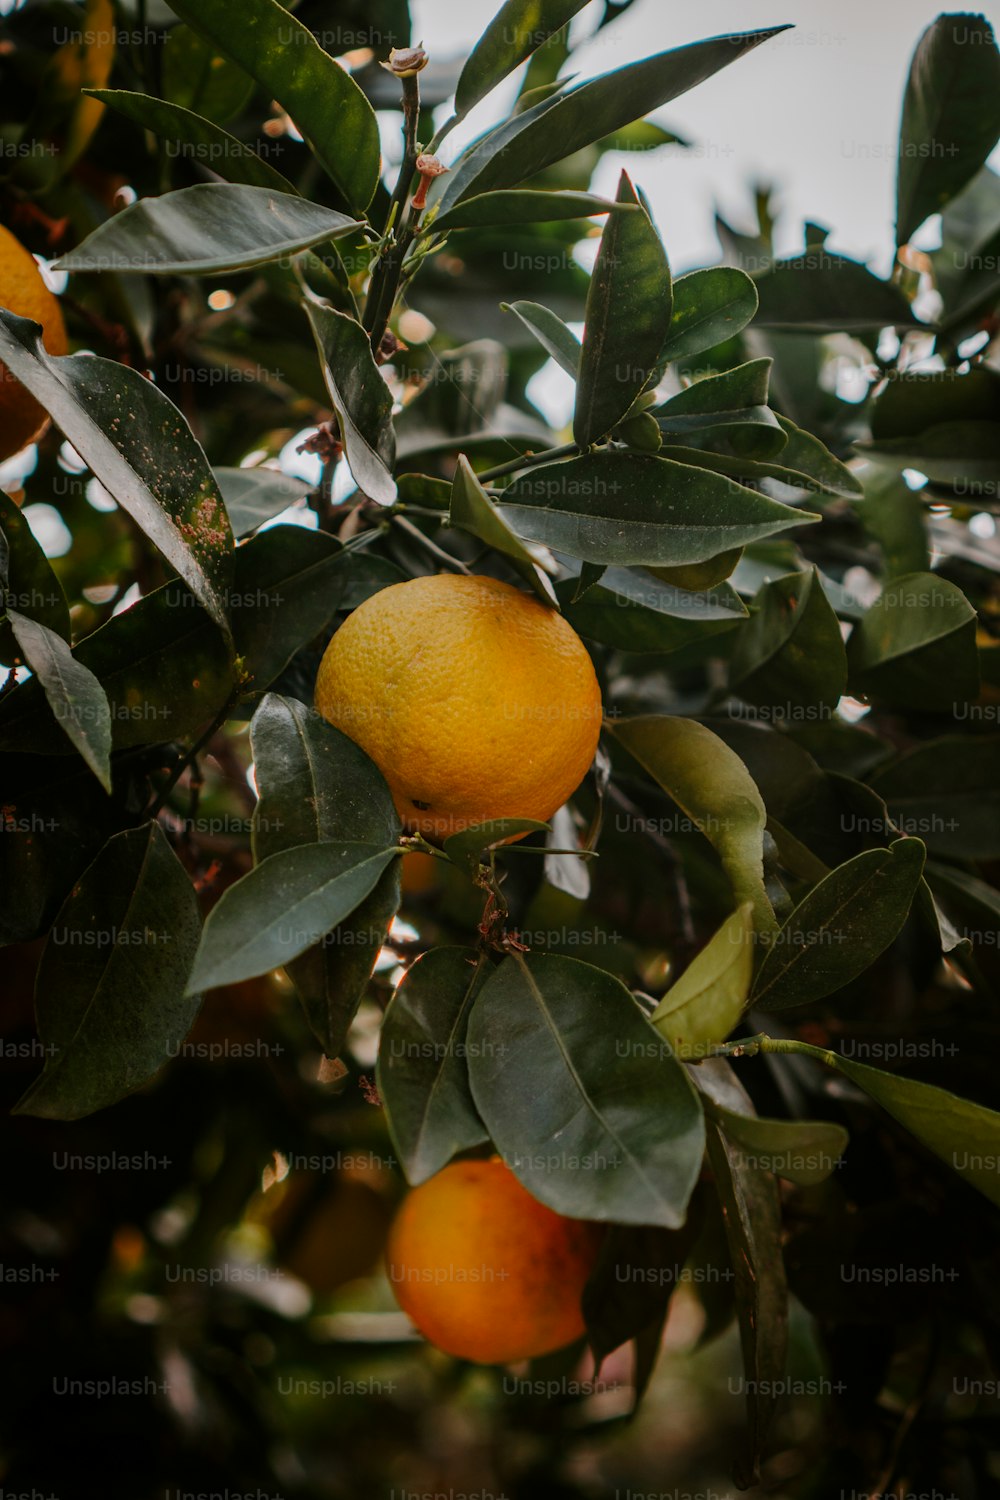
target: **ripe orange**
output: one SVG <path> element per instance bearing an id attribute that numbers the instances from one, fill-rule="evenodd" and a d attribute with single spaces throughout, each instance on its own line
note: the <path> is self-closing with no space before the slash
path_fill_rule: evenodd
<path id="1" fill-rule="evenodd" d="M 605 1234 L 601 1225 L 560 1216 L 531 1196 L 500 1158 L 454 1162 L 408 1193 L 389 1232 L 386 1263 L 396 1300 L 428 1340 L 451 1355 L 484 1364 L 499 1364 L 540 1356 L 570 1344 L 585 1331 L 579 1300 Z"/>
<path id="2" fill-rule="evenodd" d="M 601 721 L 600 691 L 591 660 L 581 640 L 561 616 L 521 590 L 487 577 L 440 575 L 392 585 L 362 603 L 335 634 L 320 665 L 315 697 L 317 711 L 361 746 L 382 770 L 406 827 L 441 839 L 470 825 L 502 818 L 549 819 L 579 784 L 594 758 Z"/>
<path id="3" fill-rule="evenodd" d="M 59 302 L 46 286 L 34 258 L 6 228 L 0 226 L 0 306 L 40 324 L 43 329 L 45 348 L 53 355 L 65 355 L 68 345 Z M 40 434 L 49 414 L 0 361 L 0 462 L 18 452 Z"/>

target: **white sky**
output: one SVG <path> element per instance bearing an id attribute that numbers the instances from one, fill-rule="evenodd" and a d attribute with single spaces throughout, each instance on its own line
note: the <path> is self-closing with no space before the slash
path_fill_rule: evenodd
<path id="1" fill-rule="evenodd" d="M 624 163 L 647 192 L 676 272 L 720 258 L 711 219 L 716 201 L 729 221 L 749 226 L 752 206 L 746 184 L 757 177 L 775 184 L 786 212 L 779 228 L 778 252 L 792 253 L 801 247 L 801 223 L 809 218 L 833 229 L 832 247 L 869 261 L 883 275 L 891 267 L 896 145 L 902 96 L 911 55 L 922 30 L 946 5 L 933 0 L 702 0 L 694 7 L 663 0 L 636 0 L 636 4 L 575 56 L 574 71 L 587 78 L 656 52 L 711 36 L 793 22 L 796 30 L 781 34 L 656 113 L 655 119 L 693 141 L 692 152 L 668 148 L 649 156 L 605 158 L 596 189 L 610 192 Z M 440 55 L 461 53 L 475 40 L 500 3 L 494 0 L 411 0 L 415 38 Z M 477 130 L 495 117 L 496 104 L 488 102 L 470 119 Z M 995 29 L 1000 25 L 1000 4 L 993 0 L 983 8 Z M 587 8 L 574 24 L 588 30 L 597 6 Z M 472 133 L 451 137 L 459 145 Z M 494 102 L 510 96 L 498 90 Z"/>

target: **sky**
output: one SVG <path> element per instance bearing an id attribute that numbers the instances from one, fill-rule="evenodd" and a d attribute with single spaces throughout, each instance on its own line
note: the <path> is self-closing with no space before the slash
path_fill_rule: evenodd
<path id="1" fill-rule="evenodd" d="M 801 249 L 802 223 L 808 219 L 832 229 L 831 248 L 867 261 L 881 275 L 891 268 L 897 140 L 902 98 L 911 57 L 921 32 L 945 6 L 932 0 L 702 0 L 696 7 L 665 0 L 639 0 L 574 57 L 574 70 L 583 78 L 614 69 L 652 53 L 713 36 L 792 22 L 796 28 L 769 41 L 652 116 L 695 143 L 691 152 L 669 147 L 639 159 L 605 158 L 596 190 L 611 193 L 621 165 L 627 165 L 648 195 L 676 272 L 720 258 L 711 220 L 716 203 L 735 226 L 753 224 L 749 181 L 766 180 L 776 186 L 784 212 L 777 234 L 779 254 Z M 498 7 L 497 0 L 411 0 L 415 39 L 439 54 L 466 52 Z M 470 134 L 496 118 L 490 102 L 469 119 Z M 590 6 L 573 23 L 583 34 L 593 25 Z M 983 8 L 995 28 L 1000 27 L 1000 3 Z M 934 244 L 933 225 L 917 243 Z"/>

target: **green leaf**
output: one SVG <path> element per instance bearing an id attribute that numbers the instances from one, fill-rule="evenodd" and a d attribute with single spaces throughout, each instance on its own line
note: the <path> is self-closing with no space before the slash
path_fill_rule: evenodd
<path id="1" fill-rule="evenodd" d="M 457 116 L 461 118 L 550 37 L 560 30 L 585 4 L 587 0 L 506 0 L 475 45 L 462 70 L 456 90 L 455 107 Z"/>
<path id="2" fill-rule="evenodd" d="M 341 839 L 387 847 L 397 841 L 401 827 L 388 787 L 377 768 L 358 746 L 298 700 L 267 693 L 251 723 L 251 742 L 259 799 L 253 819 L 253 848 L 258 861 L 301 845 Z M 399 862 L 395 860 L 361 904 L 317 945 L 287 965 L 312 1028 L 328 1056 L 338 1055 L 399 903 Z"/>
<path id="3" fill-rule="evenodd" d="M 111 793 L 111 715 L 107 697 L 98 679 L 75 658 L 65 640 L 43 624 L 8 608 L 7 616 L 23 657 L 39 681 L 55 719 L 107 792 Z"/>
<path id="4" fill-rule="evenodd" d="M 953 422 L 993 422 L 1000 411 L 1000 374 L 983 366 L 960 373 L 954 370 L 897 372 L 885 384 L 871 407 L 871 433 L 876 442 L 901 438 L 919 438 L 927 428 Z"/>
<path id="5" fill-rule="evenodd" d="M 373 108 L 349 73 L 325 53 L 309 30 L 273 0 L 243 0 L 236 25 L 229 0 L 170 0 L 171 9 L 222 52 L 243 68 L 288 112 L 319 162 L 353 208 L 363 211 L 372 200 L 379 182 L 380 154 L 378 127 Z"/>
<path id="6" fill-rule="evenodd" d="M 717 851 L 739 904 L 751 903 L 757 932 L 773 932 L 777 925 L 763 884 L 763 838 L 767 814 L 759 792 L 743 761 L 712 731 L 691 719 L 649 716 L 616 722 L 609 725 L 615 737 L 693 821 Z"/>
<path id="7" fill-rule="evenodd" d="M 519 535 L 588 562 L 629 565 L 681 565 L 705 561 L 727 550 L 820 519 L 811 513 L 795 510 L 740 486 L 724 477 L 661 457 L 611 451 L 541 466 L 518 478 L 500 497 L 501 511 Z"/>
<path id="8" fill-rule="evenodd" d="M 525 112 L 476 143 L 467 153 L 452 176 L 441 199 L 442 212 L 453 203 L 489 191 L 514 186 L 674 99 L 786 28 L 780 27 L 716 38 L 657 54 L 582 84 Z"/>
<path id="9" fill-rule="evenodd" d="M 110 703 L 113 747 L 117 750 L 184 737 L 203 727 L 225 701 L 234 683 L 232 649 L 191 594 L 176 582 L 153 592 L 76 644 L 73 656 L 99 679 Z M 66 738 L 46 706 L 40 682 L 33 678 L 19 686 L 0 706 L 0 751 L 22 750 L 44 755 L 63 755 L 69 748 Z"/>
<path id="10" fill-rule="evenodd" d="M 773 362 L 769 357 L 750 361 L 715 375 L 709 375 L 695 381 L 653 411 L 656 418 L 666 420 L 678 414 L 697 413 L 725 414 L 742 408 L 767 407 L 770 370 Z"/>
<path id="11" fill-rule="evenodd" d="M 671 319 L 672 295 L 669 265 L 660 238 L 644 207 L 633 212 L 612 214 L 606 221 L 588 293 L 573 424 L 573 440 L 583 448 L 605 437 L 630 409 L 654 370 Z M 620 174 L 617 202 L 638 205 L 639 201 L 627 173 Z"/>
<path id="12" fill-rule="evenodd" d="M 848 645 L 851 690 L 893 705 L 924 710 L 954 710 L 956 705 L 976 698 L 979 688 L 979 670 L 976 646 L 976 613 L 962 591 L 948 580 L 931 573 L 918 573 L 892 579 L 853 631 Z"/>
<path id="13" fill-rule="evenodd" d="M 768 460 L 781 453 L 786 444 L 786 437 L 774 413 L 766 405 L 712 413 L 675 413 L 667 410 L 657 418 L 664 452 L 672 457 L 675 444 L 701 451 L 717 451 L 735 456 L 740 460 Z"/>
<path id="14" fill-rule="evenodd" d="M 901 121 L 896 191 L 897 209 L 896 244 L 905 244 L 929 215 L 939 212 L 982 167 L 1000 136 L 1000 60 L 992 28 L 984 15 L 966 13 L 939 15 L 923 33 L 911 62 Z"/>
<path id="15" fill-rule="evenodd" d="M 753 280 L 743 271 L 733 267 L 720 266 L 691 272 L 674 281 L 672 318 L 668 334 L 659 354 L 658 365 L 662 370 L 671 362 L 682 360 L 714 348 L 741 332 L 754 317 L 758 306 L 758 294 Z"/>
<path id="16" fill-rule="evenodd" d="M 599 570 L 600 579 L 581 591 L 582 571 L 579 580 L 571 578 L 556 588 L 567 620 L 582 636 L 624 650 L 642 652 L 672 652 L 711 635 L 734 629 L 747 614 L 736 592 L 723 582 L 705 593 L 697 593 L 662 582 L 647 573 L 615 567 Z"/>
<path id="17" fill-rule="evenodd" d="M 68 606 L 63 590 L 41 546 L 35 539 L 21 510 L 8 495 L 0 490 L 0 616 L 11 607 L 46 627 L 67 641 L 71 638 Z M 0 662 L 10 666 L 19 654 L 10 626 L 0 619 Z"/>
<path id="18" fill-rule="evenodd" d="M 781 452 L 781 463 L 769 465 L 773 476 L 798 487 L 850 498 L 860 498 L 863 493 L 863 486 L 858 476 L 832 454 L 818 438 L 798 427 L 785 416 L 776 413 L 778 421 L 788 440 Z"/>
<path id="19" fill-rule="evenodd" d="M 489 1139 L 473 1103 L 468 1077 L 466 1028 L 472 1004 L 490 968 L 474 950 L 444 946 L 423 954 L 409 967 L 387 1006 L 380 1036 L 377 1082 L 391 1136 L 409 1184 L 414 1187 L 439 1171 L 456 1155 Z"/>
<path id="20" fill-rule="evenodd" d="M 366 898 L 398 850 L 367 843 L 338 840 L 304 844 L 268 857 L 228 889 L 208 916 L 189 983 L 189 992 L 240 982 L 288 963 L 324 938 Z"/>
<path id="21" fill-rule="evenodd" d="M 113 836 L 80 878 L 57 916 L 39 964 L 35 1000 L 39 1036 L 47 1051 L 44 1070 L 15 1106 L 15 1113 L 72 1121 L 109 1106 L 153 1077 L 183 1041 L 197 1013 L 201 996 L 185 997 L 185 983 L 198 939 L 200 922 L 197 901 L 188 877 L 156 822 Z"/>
<path id="22" fill-rule="evenodd" d="M 605 1358 L 630 1339 L 637 1338 L 665 1314 L 672 1293 L 681 1277 L 685 1262 L 697 1236 L 701 1214 L 691 1210 L 683 1227 L 673 1230 L 653 1226 L 611 1225 L 590 1278 L 584 1289 L 581 1304 L 597 1368 L 595 1379 Z M 692 1199 L 692 1210 L 697 1209 L 697 1199 Z"/>
<path id="23" fill-rule="evenodd" d="M 847 687 L 847 660 L 839 623 L 814 569 L 788 574 L 765 585 L 756 596 L 754 613 L 739 635 L 730 663 L 729 689 L 748 702 L 781 707 L 790 719 L 796 708 L 811 707 L 833 711 Z"/>
<path id="24" fill-rule="evenodd" d="M 476 537 L 494 550 L 510 559 L 519 575 L 530 585 L 544 603 L 551 605 L 556 602 L 552 586 L 541 569 L 550 570 L 554 565 L 541 548 L 533 548 L 516 535 L 479 482 L 465 455 L 460 455 L 455 471 L 451 495 L 449 524 Z"/>
<path id="25" fill-rule="evenodd" d="M 233 633 L 239 655 L 243 658 L 245 677 L 258 692 L 269 686 L 300 648 L 315 638 L 328 624 L 341 603 L 350 559 L 333 536 L 294 525 L 270 526 L 237 551 L 237 579 L 231 599 Z"/>
<path id="26" fill-rule="evenodd" d="M 897 470 L 916 468 L 935 484 L 955 488 L 961 501 L 980 495 L 990 498 L 1000 489 L 1000 421 L 963 420 L 937 423 L 916 435 L 868 443 L 856 442 L 857 451 L 873 462 Z"/>
<path id="27" fill-rule="evenodd" d="M 884 327 L 917 328 L 924 326 L 914 315 L 905 297 L 896 286 L 877 277 L 862 264 L 819 248 L 789 260 L 777 261 L 755 281 L 760 304 L 755 326 L 818 333 L 833 331 L 872 332 Z"/>
<path id="28" fill-rule="evenodd" d="M 754 963 L 752 906 L 746 902 L 734 912 L 692 961 L 663 997 L 650 1018 L 651 1023 L 666 1038 L 675 1054 L 684 1059 L 696 1059 L 705 1055 L 707 1049 L 726 1040 L 737 1024 L 743 1012 L 750 987 Z"/>
<path id="29" fill-rule="evenodd" d="M 704 1122 L 699 1100 L 683 1067 L 649 1025 L 627 989 L 609 973 L 573 959 L 544 953 L 507 958 L 483 985 L 473 1005 L 468 1028 L 470 1079 L 475 1104 L 499 1153 L 533 1195 L 562 1215 L 624 1223 L 680 1227 L 700 1169 L 704 1142 Z"/>
<path id="30" fill-rule="evenodd" d="M 909 913 L 923 870 L 926 846 L 917 838 L 902 838 L 887 847 L 869 850 L 841 865 L 820 881 L 793 912 L 774 939 L 758 972 L 751 1002 L 770 1012 L 821 1000 L 863 973 L 898 936 Z"/>
<path id="31" fill-rule="evenodd" d="M 215 467 L 214 472 L 235 536 L 241 537 L 292 506 L 310 492 L 311 487 L 308 483 L 274 469 Z"/>
<path id="32" fill-rule="evenodd" d="M 550 824 L 536 820 L 504 818 L 473 825 L 447 838 L 443 845 L 444 852 L 454 864 L 465 871 L 477 866 L 483 853 L 517 836 L 533 832 L 549 831 Z"/>
<path id="33" fill-rule="evenodd" d="M 938 1087 L 882 1071 L 830 1052 L 822 1052 L 822 1057 L 866 1092 L 907 1129 L 993 1203 L 1000 1205 L 1000 1114 Z"/>
<path id="34" fill-rule="evenodd" d="M 322 361 L 324 377 L 340 425 L 349 466 L 359 489 L 380 504 L 391 504 L 397 496 L 391 472 L 395 459 L 395 437 L 392 424 L 392 395 L 373 358 L 369 337 L 357 321 L 321 304 L 309 300 L 304 304 Z"/>
<path id="35" fill-rule="evenodd" d="M 930 556 L 921 503 L 900 474 L 868 463 L 864 478 L 864 504 L 860 514 L 865 530 L 878 541 L 884 559 L 886 575 L 890 577 L 914 573 L 926 574 L 929 570 Z"/>
<path id="36" fill-rule="evenodd" d="M 88 90 L 89 94 L 144 129 L 150 130 L 161 139 L 172 144 L 177 149 L 166 153 L 192 161 L 213 171 L 230 183 L 252 186 L 284 194 L 295 194 L 294 186 L 250 147 L 211 121 L 176 103 L 169 103 L 148 95 L 120 90 Z"/>
<path id="37" fill-rule="evenodd" d="M 744 1164 L 767 1171 L 802 1186 L 811 1186 L 826 1179 L 835 1171 L 849 1140 L 848 1133 L 843 1127 L 829 1122 L 790 1121 L 766 1119 L 739 1114 L 715 1105 L 710 1111 L 731 1144 L 740 1148 Z"/>
<path id="38" fill-rule="evenodd" d="M 621 211 L 621 206 L 607 199 L 583 192 L 520 190 L 494 192 L 466 199 L 438 216 L 428 219 L 426 228 L 436 234 L 440 231 L 467 228 L 504 227 L 532 223 L 584 218 Z"/>
<path id="39" fill-rule="evenodd" d="M 527 300 L 509 304 L 500 304 L 503 310 L 512 311 L 529 330 L 555 362 L 574 380 L 578 377 L 581 352 L 580 341 L 558 316 L 542 305 Z"/>
<path id="40" fill-rule="evenodd" d="M 226 635 L 229 631 L 225 594 L 232 572 L 232 534 L 222 500 L 204 453 L 180 413 L 163 393 L 134 370 L 102 357 L 79 355 L 54 358 L 42 348 L 38 325 L 0 309 L 0 356 L 9 369 L 39 400 L 99 480 L 179 574 Z"/>
<path id="41" fill-rule="evenodd" d="M 988 860 L 1000 858 L 1000 780 L 997 775 L 1000 740 L 996 735 L 968 736 L 941 737 L 919 746 L 877 770 L 871 780 L 872 789 L 885 800 L 894 823 L 904 832 L 921 836 L 933 852 L 954 859 Z"/>
<path id="42" fill-rule="evenodd" d="M 163 40 L 162 65 L 162 90 L 166 99 L 189 111 L 195 111 L 220 125 L 240 113 L 250 101 L 254 82 L 246 72 L 210 47 L 189 27 L 183 24 L 170 27 Z"/>
<path id="43" fill-rule="evenodd" d="M 775 1408 L 784 1375 L 787 1346 L 788 1298 L 782 1250 L 780 1199 L 773 1174 L 745 1162 L 740 1148 L 733 1148 L 711 1120 L 707 1124 L 708 1156 L 723 1213 L 725 1233 L 735 1277 L 735 1290 L 742 1349 L 750 1430 L 747 1458 L 734 1476 L 741 1489 L 757 1483 L 762 1446 Z M 716 1074 L 723 1082 L 710 1090 L 714 1098 L 736 1096 L 737 1107 L 753 1110 L 749 1100 L 720 1059 L 700 1064 L 697 1071 L 702 1087 L 708 1087 Z"/>
<path id="44" fill-rule="evenodd" d="M 354 233 L 361 227 L 355 220 L 290 193 L 276 191 L 273 187 L 215 183 L 201 183 L 156 197 L 140 199 L 94 230 L 78 247 L 59 259 L 58 270 L 140 272 L 157 275 L 205 275 L 257 266 L 295 254 L 322 241 Z"/>

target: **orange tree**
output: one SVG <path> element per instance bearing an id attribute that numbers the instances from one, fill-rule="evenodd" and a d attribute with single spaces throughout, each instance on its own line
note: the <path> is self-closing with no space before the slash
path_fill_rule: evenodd
<path id="1" fill-rule="evenodd" d="M 902 105 L 893 275 L 883 280 L 808 223 L 800 255 L 777 257 L 766 193 L 752 232 L 718 222 L 724 262 L 676 278 L 641 185 L 643 151 L 682 140 L 643 118 L 730 64 L 752 97 L 753 51 L 783 27 L 679 46 L 582 83 L 567 73 L 577 0 L 508 0 L 459 70 L 412 41 L 405 6 L 170 0 L 172 19 L 128 25 L 108 1 L 30 6 L 10 17 L 4 107 L 4 222 L 69 277 L 61 299 L 73 354 L 44 349 L 34 322 L 0 310 L 0 360 L 55 424 L 0 501 L 2 697 L 3 931 L 17 1000 L 33 986 L 35 1023 L 14 1004 L 11 1084 L 23 1205 L 48 1180 L 65 1243 L 83 1248 L 85 1304 L 110 1258 L 134 1300 L 128 1367 L 152 1360 L 171 1246 L 195 1279 L 254 1202 L 262 1166 L 334 1140 L 390 1140 L 411 1188 L 460 1159 L 499 1155 L 538 1205 L 608 1227 L 581 1306 L 596 1361 L 634 1344 L 636 1403 L 651 1378 L 674 1288 L 695 1286 L 706 1338 L 738 1320 L 749 1422 L 738 1478 L 753 1483 L 785 1381 L 789 1285 L 809 1313 L 837 1395 L 825 1462 L 840 1479 L 985 1475 L 989 1442 L 976 1413 L 941 1405 L 940 1379 L 1000 1345 L 994 1274 L 1000 1119 L 991 1109 L 1000 899 L 996 496 L 1000 473 L 998 177 L 984 164 L 1000 132 L 1000 62 L 984 18 L 942 15 L 920 38 Z M 434 615 L 398 620 L 398 662 L 383 647 L 353 660 L 348 697 L 313 696 L 322 653 L 372 605 L 376 642 L 393 585 L 467 573 L 499 581 L 587 645 L 605 717 L 597 758 L 567 804 L 511 807 L 512 756 L 552 742 L 579 750 L 570 701 L 545 721 L 518 634 L 448 638 L 452 669 L 407 679 L 415 715 L 405 739 L 385 693 L 435 639 Z M 168 1324 L 234 1453 L 242 1430 L 253 1464 L 270 1462 L 238 1399 L 217 1305 L 201 1304 L 199 1325 Z M 123 1203 L 96 1184 L 96 1210 L 45 1173 L 52 1150 L 131 1150 L 170 1141 L 175 1162 Z M 436 827 L 391 789 L 353 730 L 377 700 L 381 767 L 391 784 L 463 764 L 484 817 Z M 576 383 L 571 427 L 551 431 L 527 385 L 550 358 Z M 529 58 L 511 112 L 456 151 L 451 131 Z M 347 1194 L 302 1275 L 319 1287 L 358 1206 Z M 165 1425 L 146 1414 L 121 1449 L 131 1494 Z M 26 520 L 33 504 L 56 505 L 73 543 L 50 560 Z M 589 191 L 605 152 L 636 153 L 612 200 Z M 383 172 L 376 108 L 402 117 L 398 166 Z M 294 1357 L 272 1323 L 240 1369 Z M 90 1316 L 73 1303 L 66 1345 L 88 1369 Z M 315 482 L 276 461 L 302 431 Z M 941 249 L 917 252 L 910 242 L 931 214 L 941 214 Z M 503 714 L 532 700 L 513 752 Z M 545 1366 L 566 1376 L 582 1352 L 580 1340 Z M 589 279 L 571 250 L 600 235 Z M 367 1058 L 384 1011 L 376 1088 Z M 190 1473 L 170 1450 L 162 1474 Z"/>

